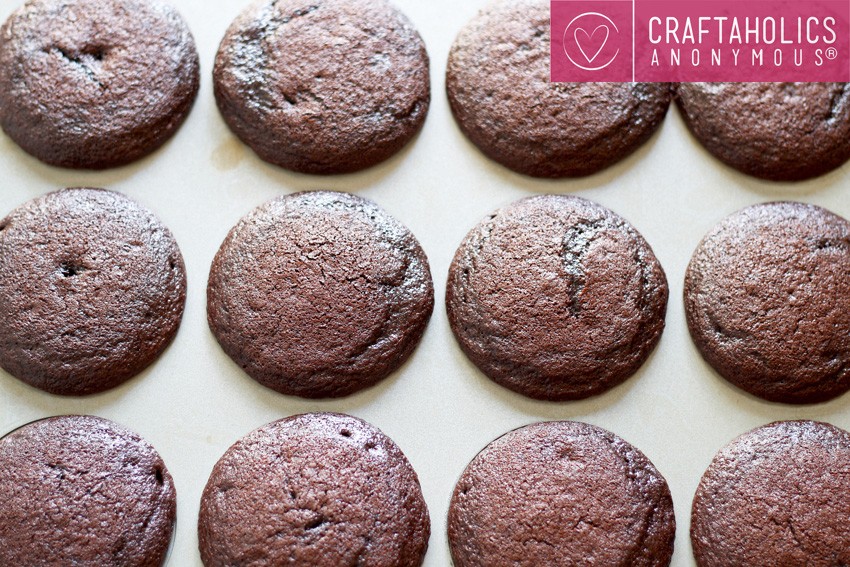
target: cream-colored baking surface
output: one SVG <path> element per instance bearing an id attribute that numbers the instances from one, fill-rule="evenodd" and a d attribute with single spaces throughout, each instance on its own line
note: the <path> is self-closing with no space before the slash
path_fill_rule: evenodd
<path id="1" fill-rule="evenodd" d="M 740 433 L 773 420 L 808 418 L 850 428 L 850 394 L 822 405 L 795 407 L 763 402 L 728 385 L 706 365 L 689 339 L 682 308 L 683 277 L 690 255 L 703 235 L 721 218 L 747 205 L 774 200 L 798 200 L 823 206 L 850 217 L 850 166 L 800 185 L 767 183 L 744 177 L 714 160 L 690 137 L 675 107 L 651 141 L 625 161 L 591 178 L 543 182 L 514 174 L 489 161 L 463 137 L 453 121 L 443 89 L 447 53 L 456 34 L 483 4 L 485 0 L 395 0 L 422 33 L 431 57 L 432 105 L 422 133 L 404 150 L 388 162 L 363 173 L 337 177 L 303 176 L 263 163 L 228 131 L 215 107 L 211 79 L 214 54 L 227 27 L 246 3 L 226 0 L 173 0 L 195 35 L 201 57 L 202 85 L 194 110 L 178 134 L 155 154 L 131 166 L 103 172 L 81 172 L 47 167 L 20 150 L 7 136 L 0 134 L 0 217 L 30 199 L 65 186 L 99 186 L 123 192 L 153 210 L 172 230 L 184 254 L 188 276 L 187 305 L 180 332 L 165 354 L 142 374 L 111 392 L 79 399 L 52 396 L 29 387 L 0 370 L 0 430 L 4 433 L 31 420 L 58 414 L 85 413 L 112 419 L 140 433 L 159 450 L 174 478 L 178 494 L 178 523 L 169 566 L 199 566 L 196 527 L 200 496 L 214 463 L 233 442 L 266 422 L 306 411 L 337 411 L 359 416 L 379 427 L 397 442 L 417 470 L 431 515 L 432 531 L 426 566 L 450 565 L 445 529 L 448 504 L 456 480 L 472 457 L 493 439 L 511 429 L 539 420 L 578 419 L 609 429 L 641 449 L 667 478 L 674 498 L 678 526 L 673 566 L 694 565 L 688 534 L 691 499 L 702 474 L 716 451 Z M 419 239 L 430 260 L 437 298 L 433 317 L 420 346 L 406 365 L 378 386 L 346 399 L 317 402 L 282 396 L 253 382 L 220 349 L 206 324 L 205 291 L 210 262 L 228 231 L 245 213 L 273 197 L 311 188 L 349 191 L 377 202 L 409 227 Z M 627 218 L 647 238 L 667 273 L 670 289 L 666 331 L 653 355 L 632 379 L 602 396 L 576 403 L 547 403 L 528 400 L 495 385 L 466 360 L 450 333 L 443 301 L 448 264 L 464 235 L 486 214 L 521 197 L 545 193 L 572 194 L 595 200 Z M 0 1 L 0 20 L 22 4 L 21 0 Z"/>

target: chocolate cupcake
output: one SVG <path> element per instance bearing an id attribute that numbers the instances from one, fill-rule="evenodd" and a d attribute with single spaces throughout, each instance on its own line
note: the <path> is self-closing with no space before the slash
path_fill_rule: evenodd
<path id="1" fill-rule="evenodd" d="M 684 287 L 685 312 L 691 336 L 705 359 L 723 378 L 752 394 L 767 400 L 788 403 L 813 403 L 832 399 L 850 389 L 850 277 L 850 222 L 820 207 L 793 202 L 752 205 L 724 219 L 699 244 L 687 269 Z"/>
<path id="2" fill-rule="evenodd" d="M 850 434 L 829 424 L 810 421 L 774 422 L 740 436 L 718 453 L 703 476 L 694 498 L 691 521 L 691 539 L 696 563 L 701 567 L 727 567 L 761 565 L 804 565 L 812 567 L 831 567 L 850 564 L 850 532 L 846 520 L 850 512 Z"/>
<path id="3" fill-rule="evenodd" d="M 491 3 L 460 32 L 450 52 L 446 77 L 446 87 L 452 111 L 461 130 L 487 157 L 517 172 L 536 177 L 559 178 L 591 175 L 627 157 L 648 140 L 664 119 L 672 97 L 671 85 L 667 83 L 551 83 L 550 78 L 550 6 L 548 0 L 498 0 Z"/>
<path id="4" fill-rule="evenodd" d="M 71 168 L 105 169 L 130 163 L 156 150 L 174 134 L 190 111 L 199 88 L 199 61 L 194 41 L 183 19 L 173 8 L 159 0 L 29 0 L 12 14 L 0 30 L 0 126 L 24 150 L 47 164 Z"/>
<path id="5" fill-rule="evenodd" d="M 267 162 L 302 173 L 334 174 L 358 171 L 384 161 L 404 147 L 422 127 L 430 102 L 429 61 L 422 39 L 406 17 L 385 0 L 313 0 L 307 3 L 296 0 L 263 0 L 252 4 L 230 26 L 219 48 L 214 69 L 214 93 L 223 118 L 233 132 Z"/>
<path id="6" fill-rule="evenodd" d="M 448 514 L 448 536 L 454 567 L 496 567 L 522 565 L 570 566 L 575 565 L 601 565 L 643 567 L 669 565 L 673 551 L 675 521 L 671 496 L 666 482 L 648 459 L 637 449 L 608 431 L 588 424 L 564 421 L 533 424 L 513 431 L 495 440 L 477 455 L 463 473 L 454 490 Z"/>
<path id="7" fill-rule="evenodd" d="M 128 567 L 158 567 L 164 564 L 171 540 L 176 511 L 176 497 L 173 481 L 161 458 L 152 446 L 136 434 L 108 420 L 91 416 L 60 416 L 33 422 L 0 439 L 0 564 L 5 566 L 86 567 L 117 565 Z"/>
<path id="8" fill-rule="evenodd" d="M 569 400 L 585 398 L 605 391 L 629 378 L 643 363 L 662 336 L 668 293 L 665 275 L 647 242 L 625 219 L 596 203 L 577 197 L 548 195 L 524 199 L 493 213 L 469 233 L 457 251 L 450 268 L 446 293 L 446 304 L 450 325 L 463 351 L 488 377 L 508 388 L 529 397 L 547 400 Z"/>
<path id="9" fill-rule="evenodd" d="M 279 197 L 252 211 L 231 230 L 212 263 L 208 287 L 208 324 L 226 353 L 259 383 L 285 394 L 314 398 L 345 396 L 377 383 L 403 364 L 420 341 L 433 309 L 433 288 L 427 258 L 413 235 L 401 224 L 369 200 L 343 193 L 311 192 Z"/>
<path id="10" fill-rule="evenodd" d="M 180 325 L 186 297 L 186 276 L 182 257 L 172 234 L 151 212 L 121 194 L 100 189 L 76 188 L 50 193 L 22 205 L 0 221 L 0 333 L 0 367 L 30 385 L 58 395 L 84 395 L 105 391 L 130 379 L 152 363 L 172 341 Z"/>
<path id="11" fill-rule="evenodd" d="M 378 429 L 359 419 L 339 414 L 317 413 L 295 416 L 265 425 L 234 444 L 217 463 L 203 492 L 198 529 L 201 558 L 206 567 L 276 565 L 289 564 L 335 567 L 342 565 L 364 565 L 414 567 L 421 565 L 426 551 L 430 530 L 429 518 L 416 474 L 399 448 Z"/>
<path id="12" fill-rule="evenodd" d="M 838 168 L 850 158 L 850 83 L 683 83 L 678 86 L 678 105 L 690 130 L 709 152 L 728 165 L 746 174 L 773 181 L 796 181 L 816 177 Z"/>

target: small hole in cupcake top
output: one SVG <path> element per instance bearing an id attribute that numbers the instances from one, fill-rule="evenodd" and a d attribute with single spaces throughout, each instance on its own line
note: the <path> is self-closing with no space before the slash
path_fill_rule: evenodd
<path id="1" fill-rule="evenodd" d="M 340 435 L 344 436 L 342 437 L 350 438 L 352 434 L 348 429 L 343 429 L 340 431 Z"/>
<path id="2" fill-rule="evenodd" d="M 85 268 L 81 266 L 67 262 L 63 262 L 60 266 L 60 272 L 64 278 L 68 278 L 77 276 L 85 270 Z"/>
<path id="3" fill-rule="evenodd" d="M 77 59 L 87 58 L 99 62 L 103 61 L 107 54 L 107 47 L 96 45 L 86 45 L 79 50 L 79 56 Z"/>
<path id="4" fill-rule="evenodd" d="M 164 484 L 164 479 L 163 472 L 161 468 L 162 467 L 156 467 L 154 472 L 157 484 L 161 486 Z"/>
<path id="5" fill-rule="evenodd" d="M 325 519 L 322 515 L 318 515 L 318 516 L 308 523 L 305 527 L 306 530 L 312 530 L 316 529 L 320 527 L 325 523 Z"/>

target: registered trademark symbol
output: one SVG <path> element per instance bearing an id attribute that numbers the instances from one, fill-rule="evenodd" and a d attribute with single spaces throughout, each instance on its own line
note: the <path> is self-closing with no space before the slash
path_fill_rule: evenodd
<path id="1" fill-rule="evenodd" d="M 838 56 L 838 52 L 836 48 L 832 47 L 831 47 L 826 50 L 825 54 L 828 60 L 835 60 Z"/>

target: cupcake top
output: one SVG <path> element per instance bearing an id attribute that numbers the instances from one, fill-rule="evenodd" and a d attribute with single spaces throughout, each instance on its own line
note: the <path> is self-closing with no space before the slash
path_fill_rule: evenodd
<path id="1" fill-rule="evenodd" d="M 579 197 L 547 195 L 520 200 L 489 215 L 467 235 L 457 251 L 450 269 L 445 297 L 450 325 L 463 351 L 488 377 L 508 388 L 529 397 L 548 400 L 582 399 L 605 391 L 626 380 L 641 366 L 661 337 L 669 292 L 664 272 L 646 241 L 624 218 L 597 204 Z"/>
<path id="2" fill-rule="evenodd" d="M 264 160 L 301 173 L 336 174 L 360 170 L 384 161 L 404 147 L 422 127 L 430 104 L 429 59 L 423 42 L 410 20 L 385 0 L 260 0 L 250 5 L 230 26 L 217 53 L 214 71 L 215 97 L 223 118 L 232 131 Z"/>
<path id="3" fill-rule="evenodd" d="M 199 59 L 193 38 L 181 16 L 170 5 L 159 0 L 28 0 L 0 27 L 0 127 L 27 152 L 50 165 L 72 168 L 103 169 L 130 163 L 154 151 L 175 133 L 190 111 L 199 87 Z"/>
<path id="4" fill-rule="evenodd" d="M 149 210 L 119 193 L 100 189 L 76 188 L 50 193 L 23 204 L 0 221 L 0 343 L 0 366 L 17 378 L 47 392 L 64 395 L 83 395 L 106 391 L 136 375 L 153 362 L 171 342 L 180 325 L 186 297 L 186 273 L 181 253 L 170 231 Z"/>
<path id="5" fill-rule="evenodd" d="M 728 381 L 754 395 L 767 400 L 788 403 L 814 403 L 834 398 L 850 389 L 850 274 L 850 222 L 820 207 L 796 202 L 782 202 L 755 205 L 734 213 L 719 223 L 699 244 L 687 269 L 684 287 L 685 311 L 691 336 L 705 359 Z"/>
<path id="6" fill-rule="evenodd" d="M 608 431 L 585 423 L 564 421 L 537 423 L 510 432 L 492 442 L 475 457 L 460 477 L 451 500 L 448 518 L 449 545 L 455 567 L 496 567 L 522 565 L 571 566 L 576 565 L 667 566 L 672 558 L 675 523 L 672 500 L 666 481 L 647 458 L 637 449 Z"/>
<path id="7" fill-rule="evenodd" d="M 322 191 L 295 194 L 274 199 L 250 212 L 231 230 L 213 261 L 208 286 L 208 318 L 210 327 L 226 353 L 252 377 L 264 385 L 284 394 L 313 398 L 345 396 L 377 383 L 399 367 L 411 354 L 425 330 L 433 308 L 433 286 L 426 256 L 409 230 L 369 200 L 343 193 Z"/>
<path id="8" fill-rule="evenodd" d="M 787 421 L 769 424 L 744 434 L 717 453 L 701 481 L 694 498 L 691 521 L 691 539 L 696 563 L 701 567 L 758 565 L 787 565 L 832 566 L 850 563 L 850 529 L 844 520 L 850 513 L 850 434 L 829 424 L 810 421 Z"/>
<path id="9" fill-rule="evenodd" d="M 161 458 L 152 446 L 136 434 L 108 420 L 91 416 L 59 416 L 28 424 L 0 439 L 0 565 L 38 565 L 48 567 L 120 565 L 130 567 L 158 567 L 164 564 L 171 540 L 176 511 L 176 497 L 173 481 Z"/>
<path id="10" fill-rule="evenodd" d="M 422 564 L 429 538 L 430 522 L 417 477 L 401 450 L 377 428 L 359 419 L 339 414 L 315 413 L 294 416 L 265 425 L 234 444 L 216 464 L 203 493 L 198 529 L 201 557 L 206 567 L 230 565 L 257 566 L 291 563 L 316 566 L 363 565 L 414 567 Z"/>
<path id="11" fill-rule="evenodd" d="M 496 0 L 489 3 L 458 35 L 451 49 L 446 74 L 446 88 L 452 111 L 461 130 L 487 157 L 517 172 L 535 177 L 558 178 L 590 175 L 619 162 L 646 142 L 664 119 L 672 98 L 671 84 L 665 83 L 552 83 L 550 79 L 550 3 L 546 0 Z"/>
<path id="12" fill-rule="evenodd" d="M 819 176 L 835 169 L 850 159 L 850 83 L 680 83 L 678 87 L 678 103 L 688 128 L 710 153 L 728 165 L 746 174 L 774 181 L 799 181 Z"/>

